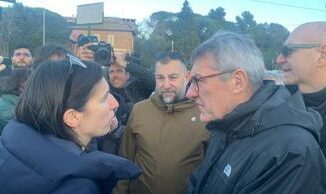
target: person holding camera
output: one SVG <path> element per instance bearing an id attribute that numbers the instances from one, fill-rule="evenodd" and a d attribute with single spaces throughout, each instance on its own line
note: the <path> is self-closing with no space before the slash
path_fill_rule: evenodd
<path id="1" fill-rule="evenodd" d="M 102 67 L 109 83 L 113 95 L 118 101 L 120 105 L 116 113 L 118 121 L 118 127 L 111 133 L 98 139 L 98 146 L 100 150 L 114 154 L 118 154 L 119 147 L 126 123 L 127 123 L 131 110 L 134 104 L 140 101 L 148 98 L 155 88 L 155 79 L 154 74 L 139 64 L 139 58 L 127 54 L 123 52 L 118 53 L 114 53 L 113 49 L 110 45 L 100 41 L 94 36 L 86 36 L 82 34 L 72 33 L 71 37 L 77 46 L 75 48 L 76 56 L 82 60 L 89 61 L 95 61 Z"/>
<path id="2" fill-rule="evenodd" d="M 51 193 L 58 194 L 75 193 L 92 194 L 111 193 L 118 180 L 136 179 L 140 174 L 141 170 L 131 162 L 123 158 L 91 149 L 89 143 L 93 138 L 105 135 L 111 131 L 115 117 L 114 113 L 119 105 L 110 92 L 110 88 L 103 76 L 100 67 L 90 62 L 81 62 L 75 57 L 67 54 L 67 59 L 59 61 L 46 61 L 37 67 L 33 72 L 16 106 L 16 118 L 8 123 L 4 129 L 0 141 L 0 193 Z"/>

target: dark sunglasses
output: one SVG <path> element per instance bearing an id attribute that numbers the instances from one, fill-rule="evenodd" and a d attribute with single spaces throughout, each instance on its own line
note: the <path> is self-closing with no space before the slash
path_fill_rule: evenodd
<path id="1" fill-rule="evenodd" d="M 289 44 L 285 45 L 281 48 L 280 53 L 281 54 L 285 57 L 288 57 L 294 52 L 298 49 L 307 49 L 320 47 L 320 44 Z"/>
<path id="2" fill-rule="evenodd" d="M 67 77 L 66 82 L 64 88 L 63 102 L 63 106 L 66 107 L 66 104 L 71 92 L 72 83 L 72 79 L 74 71 L 73 70 L 74 66 L 78 66 L 82 68 L 87 69 L 87 66 L 81 61 L 76 57 L 68 53 L 66 55 L 66 59 L 69 63 L 69 68 L 68 73 L 69 71 L 68 78 Z"/>

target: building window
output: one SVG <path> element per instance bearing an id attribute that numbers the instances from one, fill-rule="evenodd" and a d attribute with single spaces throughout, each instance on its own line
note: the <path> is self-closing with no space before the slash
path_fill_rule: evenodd
<path id="1" fill-rule="evenodd" d="M 114 46 L 114 35 L 107 35 L 107 43 L 111 44 L 111 46 Z"/>

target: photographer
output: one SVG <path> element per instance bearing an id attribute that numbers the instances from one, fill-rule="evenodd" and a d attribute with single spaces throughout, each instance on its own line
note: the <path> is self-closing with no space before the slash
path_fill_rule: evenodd
<path id="1" fill-rule="evenodd" d="M 76 54 L 81 60 L 90 61 L 94 61 L 103 67 L 105 75 L 110 85 L 111 92 L 118 101 L 120 105 L 116 114 L 119 124 L 119 125 L 115 131 L 99 139 L 99 148 L 100 150 L 114 154 L 118 153 L 120 142 L 124 131 L 124 127 L 128 121 L 129 115 L 133 105 L 134 104 L 149 97 L 155 88 L 155 75 L 139 64 L 139 58 L 134 55 L 130 55 L 125 53 L 118 53 L 114 54 L 112 47 L 104 42 L 95 42 L 93 36 L 76 35 L 75 33 L 74 38 L 78 37 L 76 42 L 77 46 L 75 49 Z M 106 51 L 109 55 L 109 59 L 105 59 L 104 55 Z M 103 51 L 103 53 L 99 52 Z"/>

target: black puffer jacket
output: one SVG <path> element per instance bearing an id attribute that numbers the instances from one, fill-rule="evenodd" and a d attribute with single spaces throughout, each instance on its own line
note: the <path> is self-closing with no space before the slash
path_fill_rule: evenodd
<path id="1" fill-rule="evenodd" d="M 326 193 L 326 161 L 320 148 L 317 141 L 319 139 L 318 132 L 321 127 L 322 123 L 320 115 L 316 112 L 312 110 L 306 110 L 302 97 L 299 93 L 292 95 L 282 86 L 276 86 L 271 83 L 268 83 L 260 88 L 248 102 L 241 104 L 237 107 L 222 120 L 213 121 L 206 126 L 212 134 L 206 156 L 200 167 L 194 171 L 191 177 L 187 193 L 196 194 L 222 194 L 239 193 L 243 194 L 252 193 L 269 193 L 286 194 L 301 193 L 305 194 L 312 193 Z"/>

